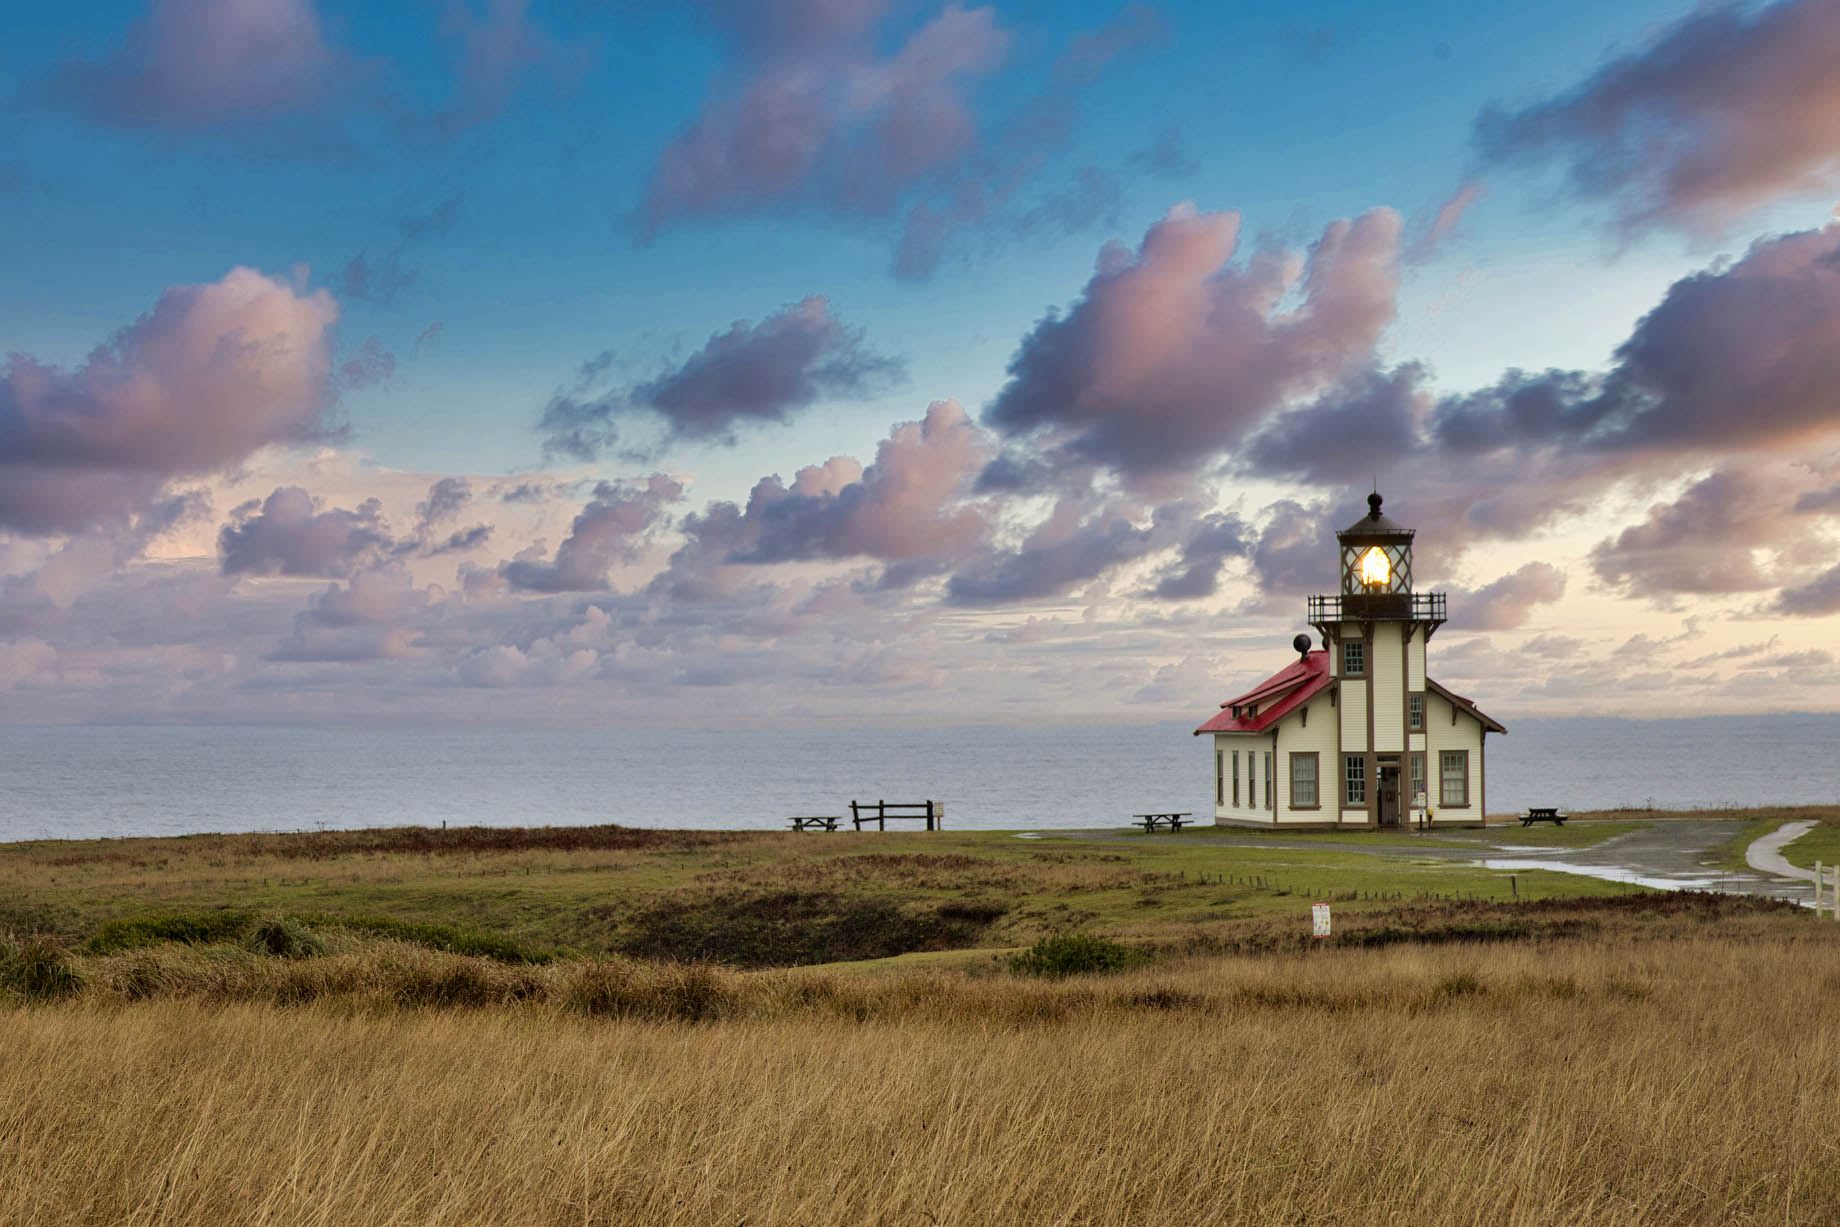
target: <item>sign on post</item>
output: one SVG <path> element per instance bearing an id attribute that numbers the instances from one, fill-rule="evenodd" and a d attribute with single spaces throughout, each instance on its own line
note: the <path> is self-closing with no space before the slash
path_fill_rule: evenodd
<path id="1" fill-rule="evenodd" d="M 1331 933 L 1331 924 L 1330 905 L 1326 903 L 1314 903 L 1312 907 L 1313 937 L 1318 938 L 1328 938 Z"/>

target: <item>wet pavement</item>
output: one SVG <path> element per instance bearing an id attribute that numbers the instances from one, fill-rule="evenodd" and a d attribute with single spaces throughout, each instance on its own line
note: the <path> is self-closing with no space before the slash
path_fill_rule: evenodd
<path id="1" fill-rule="evenodd" d="M 1783 861 L 1778 850 L 1814 824 L 1793 823 L 1757 843 L 1764 845 L 1747 870 L 1726 869 L 1709 863 L 1717 849 L 1741 833 L 1747 823 L 1733 820 L 1673 820 L 1653 822 L 1587 847 L 1543 847 L 1515 843 L 1516 826 L 1460 831 L 1440 831 L 1425 838 L 1403 831 L 1396 841 L 1289 840 L 1256 835 L 1237 835 L 1229 828 L 1180 838 L 1183 842 L 1245 847 L 1350 851 L 1371 855 L 1451 860 L 1503 871 L 1541 870 L 1572 873 L 1670 890 L 1706 890 L 1767 896 L 1811 903 L 1810 874 Z"/>

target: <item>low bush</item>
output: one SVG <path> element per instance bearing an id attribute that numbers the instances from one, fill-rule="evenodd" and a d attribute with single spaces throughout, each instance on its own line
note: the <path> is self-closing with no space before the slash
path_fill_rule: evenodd
<path id="1" fill-rule="evenodd" d="M 714 892 L 685 892 L 636 915 L 619 948 L 632 957 L 679 963 L 715 962 L 747 968 L 785 967 L 885 958 L 909 952 L 959 949 L 976 945 L 990 921 L 1003 914 L 1001 907 L 956 901 L 937 906 L 901 905 L 887 900 L 857 898 L 826 891 L 781 891 L 743 895 Z"/>
<path id="2" fill-rule="evenodd" d="M 287 917 L 269 916 L 257 920 L 243 936 L 243 944 L 256 952 L 288 958 L 310 957 L 324 954 L 326 950 L 325 942 L 307 926 Z"/>
<path id="3" fill-rule="evenodd" d="M 21 939 L 0 935 L 0 992 L 13 992 L 32 1000 L 53 1000 L 74 994 L 83 986 L 81 977 L 70 961 L 68 951 L 44 935 L 34 935 Z"/>
<path id="4" fill-rule="evenodd" d="M 241 910 L 224 909 L 204 912 L 153 914 L 109 921 L 100 926 L 89 938 L 86 948 L 93 953 L 104 954 L 170 943 L 193 945 L 240 942 L 258 919 L 255 913 Z"/>
<path id="5" fill-rule="evenodd" d="M 1059 979 L 1074 975 L 1111 973 L 1125 970 L 1149 961 L 1146 954 L 1127 945 L 1091 934 L 1071 933 L 1044 937 L 1032 947 L 1010 959 L 1010 970 L 1017 974 Z"/>
<path id="6" fill-rule="evenodd" d="M 312 914 L 297 918 L 303 923 L 319 929 L 334 928 L 393 940 L 449 953 L 479 956 L 506 963 L 537 964 L 549 962 L 554 956 L 553 952 L 530 948 L 499 935 L 442 924 L 406 921 L 388 917 L 369 915 L 348 916 L 321 914 Z"/>

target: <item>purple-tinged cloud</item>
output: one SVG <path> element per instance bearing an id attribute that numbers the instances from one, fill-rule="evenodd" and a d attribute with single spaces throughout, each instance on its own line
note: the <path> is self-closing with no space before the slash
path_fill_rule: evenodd
<path id="1" fill-rule="evenodd" d="M 1466 181 L 1427 218 L 1415 225 L 1404 258 L 1407 264 L 1424 264 L 1438 254 L 1446 242 L 1457 232 L 1463 218 L 1473 206 L 1487 194 L 1486 186 L 1476 179 Z"/>
<path id="2" fill-rule="evenodd" d="M 397 363 L 394 353 L 384 349 L 380 338 L 372 335 L 338 365 L 338 381 L 343 388 L 353 390 L 388 381 L 395 374 Z"/>
<path id="3" fill-rule="evenodd" d="M 1426 373 L 1422 367 L 1409 362 L 1389 371 L 1372 365 L 1354 371 L 1311 403 L 1275 416 L 1248 440 L 1237 458 L 1240 468 L 1249 474 L 1298 476 L 1325 485 L 1359 484 L 1376 476 L 1376 468 L 1389 468 L 1419 449 L 1422 425 L 1431 413 L 1431 396 L 1424 388 Z"/>
<path id="4" fill-rule="evenodd" d="M 1798 617 L 1819 617 L 1840 613 L 1840 565 L 1836 565 L 1806 583 L 1782 588 L 1774 604 L 1774 610 L 1779 613 Z"/>
<path id="5" fill-rule="evenodd" d="M 73 61 L 61 66 L 52 82 L 53 94 L 93 120 L 124 126 L 201 130 L 300 115 L 326 102 L 350 70 L 349 61 L 326 42 L 313 0 L 153 0 L 148 14 L 128 28 L 121 45 L 100 61 Z"/>
<path id="6" fill-rule="evenodd" d="M 355 510 L 336 508 L 321 511 L 312 496 L 299 487 L 280 487 L 259 503 L 252 501 L 237 508 L 218 536 L 223 573 L 299 577 L 343 577 L 380 558 L 393 545 L 377 499 L 367 499 Z"/>
<path id="7" fill-rule="evenodd" d="M 681 217 L 754 208 L 811 194 L 834 209 L 845 197 L 859 207 L 886 209 L 894 192 L 964 152 L 976 127 L 963 95 L 969 80 L 988 73 L 1000 63 L 1010 41 L 990 9 L 948 6 L 886 58 L 876 52 L 871 35 L 884 7 L 875 3 L 797 4 L 784 25 L 726 4 L 712 6 L 714 16 L 735 34 L 737 69 L 706 101 L 699 116 L 660 153 L 640 214 L 648 232 Z"/>
<path id="8" fill-rule="evenodd" d="M 1603 375 L 1551 371 L 1535 376 L 1513 371 L 1494 387 L 1440 406 L 1434 428 L 1439 441 L 1454 452 L 1483 451 L 1516 445 L 1561 443 L 1570 448 L 1604 451 L 1760 450 L 1795 446 L 1840 428 L 1831 389 L 1840 385 L 1840 223 L 1758 241 L 1737 261 L 1677 280 L 1617 351 L 1615 365 Z"/>
<path id="9" fill-rule="evenodd" d="M 825 296 L 810 296 L 758 322 L 737 321 L 727 331 L 712 335 L 703 347 L 681 364 L 651 380 L 594 398 L 559 392 L 546 407 L 539 426 L 548 452 L 592 461 L 616 441 L 621 418 L 650 417 L 662 422 L 669 439 L 725 439 L 732 442 L 736 428 L 749 424 L 785 422 L 799 410 L 825 398 L 874 395 L 900 379 L 905 371 L 900 361 L 875 352 L 866 346 L 861 330 L 849 328 L 833 314 Z"/>
<path id="10" fill-rule="evenodd" d="M 473 497 L 470 482 L 463 476 L 446 476 L 438 479 L 430 486 L 427 497 L 416 507 L 418 532 L 425 532 L 457 516 L 471 501 Z"/>
<path id="11" fill-rule="evenodd" d="M 1177 563 L 1158 578 L 1149 595 L 1160 600 L 1186 600 L 1213 596 L 1218 592 L 1220 570 L 1227 559 L 1247 556 L 1253 545 L 1249 528 L 1238 516 L 1222 512 L 1202 517 L 1190 531 L 1183 543 Z"/>
<path id="12" fill-rule="evenodd" d="M 1141 558 L 1172 543 L 1173 523 L 1156 516 L 1148 526 L 1142 525 L 1134 508 L 1112 505 L 1092 509 L 1081 499 L 1066 498 L 1012 551 L 991 551 L 971 561 L 949 578 L 946 590 L 947 603 L 963 606 L 991 606 L 1064 595 L 1077 586 L 1097 579 L 1113 568 Z"/>
<path id="13" fill-rule="evenodd" d="M 1719 230 L 1738 216 L 1781 197 L 1831 193 L 1840 187 L 1840 10 L 1829 0 L 1787 0 L 1760 8 L 1729 4 L 1702 7 L 1659 32 L 1645 47 L 1610 60 L 1570 92 L 1519 109 L 1489 108 L 1477 120 L 1474 139 L 1485 160 L 1495 163 L 1558 161 L 1576 194 L 1607 202 L 1626 231 L 1660 223 L 1702 232 Z"/>
<path id="14" fill-rule="evenodd" d="M 764 478 L 753 487 L 745 510 L 728 503 L 714 503 L 703 514 L 684 517 L 687 542 L 658 581 L 662 588 L 683 595 L 709 594 L 711 573 L 722 567 L 820 559 L 866 558 L 890 564 L 895 579 L 910 581 L 937 572 L 940 565 L 965 556 L 983 540 L 989 526 L 984 511 L 965 502 L 972 481 L 989 457 L 989 439 L 954 401 L 932 403 L 922 421 L 898 424 L 878 447 L 876 460 L 866 468 L 842 455 L 800 470 L 789 488 L 776 476 Z"/>
<path id="15" fill-rule="evenodd" d="M 27 532 L 69 531 L 129 513 L 155 500 L 170 479 L 211 473 L 241 460 L 262 446 L 323 438 L 333 396 L 331 335 L 338 308 L 324 291 L 305 294 L 250 269 L 237 268 L 216 283 L 169 288 L 151 311 L 91 353 L 77 369 L 65 370 L 13 353 L 0 368 L 0 524 Z"/>
<path id="16" fill-rule="evenodd" d="M 682 498 L 682 484 L 661 474 L 654 474 L 642 482 L 599 483 L 592 499 L 575 519 L 568 537 L 560 545 L 553 560 L 546 560 L 532 550 L 499 567 L 499 575 L 512 590 L 539 593 L 605 590 L 609 585 L 609 572 L 616 563 L 635 559 L 650 539 L 650 531 L 660 523 L 666 507 Z"/>
<path id="17" fill-rule="evenodd" d="M 1394 315 L 1400 218 L 1382 209 L 1330 225 L 1302 264 L 1278 251 L 1260 252 L 1242 267 L 1233 264 L 1240 222 L 1236 214 L 1201 214 L 1184 205 L 1150 228 L 1138 253 L 1109 244 L 1081 298 L 1065 315 L 1051 314 L 1035 326 L 1010 361 L 1008 381 L 985 413 L 986 422 L 1007 436 L 1028 438 L 1073 460 L 1109 465 L 1134 484 L 1148 484 L 1200 470 L 1273 411 L 1371 362 L 1374 345 Z"/>
<path id="18" fill-rule="evenodd" d="M 412 286 L 420 270 L 402 265 L 402 247 L 396 245 L 373 262 L 367 250 L 352 256 L 340 274 L 339 287 L 344 298 L 361 300 L 387 306 L 394 302 L 398 295 Z"/>
<path id="19" fill-rule="evenodd" d="M 430 593 L 415 588 L 406 569 L 392 565 L 356 572 L 343 587 L 334 585 L 313 596 L 308 608 L 296 617 L 294 631 L 267 656 L 276 661 L 350 663 L 411 659 L 423 655 L 414 621 L 422 617 L 431 602 Z"/>
<path id="20" fill-rule="evenodd" d="M 1722 594 L 1763 591 L 1780 585 L 1783 573 L 1831 559 L 1834 550 L 1805 532 L 1805 513 L 1797 510 L 1796 476 L 1771 466 L 1734 464 L 1714 471 L 1690 485 L 1674 502 L 1651 506 L 1647 518 L 1598 545 L 1591 553 L 1592 567 L 1602 581 L 1635 595 Z"/>
<path id="21" fill-rule="evenodd" d="M 1531 619 L 1534 606 L 1556 602 L 1564 596 L 1567 575 L 1561 570 L 1547 563 L 1535 561 L 1526 564 L 1514 571 L 1474 591 L 1453 590 L 1449 595 L 1452 627 L 1463 631 L 1508 630 L 1523 626 Z"/>

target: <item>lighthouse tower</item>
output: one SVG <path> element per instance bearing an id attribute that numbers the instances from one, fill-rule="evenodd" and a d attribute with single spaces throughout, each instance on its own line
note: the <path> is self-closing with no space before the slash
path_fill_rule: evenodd
<path id="1" fill-rule="evenodd" d="M 1506 733 L 1503 726 L 1427 676 L 1428 642 L 1446 618 L 1445 593 L 1413 591 L 1413 531 L 1384 516 L 1379 492 L 1369 495 L 1369 514 L 1338 534 L 1340 592 L 1307 597 L 1307 616 L 1322 645 L 1313 649 L 1308 636 L 1297 636 L 1298 661 L 1222 706 L 1222 711 L 1195 731 L 1214 735 L 1216 821 L 1230 825 L 1395 828 L 1411 823 L 1479 826 L 1484 820 L 1484 743 L 1488 732 Z"/>

